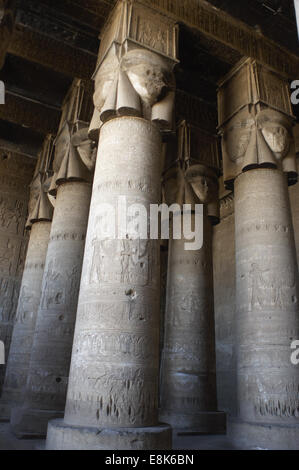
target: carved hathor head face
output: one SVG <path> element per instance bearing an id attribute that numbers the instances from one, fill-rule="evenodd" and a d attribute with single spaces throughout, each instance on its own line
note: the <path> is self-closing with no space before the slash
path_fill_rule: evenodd
<path id="1" fill-rule="evenodd" d="M 108 96 L 110 90 L 112 86 L 118 72 L 119 66 L 119 62 L 118 58 L 115 53 L 114 49 L 111 49 L 97 71 L 95 77 L 95 83 L 94 104 L 98 111 L 100 112 Z"/>
<path id="2" fill-rule="evenodd" d="M 278 160 L 282 160 L 288 153 L 290 148 L 291 130 L 291 121 L 285 116 L 281 113 L 273 110 L 274 109 L 265 109 L 260 112 L 257 117 L 257 123 L 267 144 Z"/>
<path id="3" fill-rule="evenodd" d="M 88 134 L 88 127 L 81 129 L 74 134 L 71 139 L 72 144 L 77 151 L 82 161 L 89 171 L 93 170 L 95 166 L 97 149 L 96 145 L 93 141 L 89 139 Z"/>
<path id="4" fill-rule="evenodd" d="M 216 201 L 218 190 L 218 182 L 216 174 L 213 171 L 202 165 L 194 165 L 189 168 L 186 172 L 185 178 L 192 188 L 198 199 L 200 204 L 207 204 Z"/>
<path id="5" fill-rule="evenodd" d="M 158 101 L 163 98 L 173 81 L 172 73 L 164 58 L 163 58 L 157 54 L 144 49 L 135 49 L 126 53 L 121 62 L 121 69 L 128 74 L 127 75 L 135 90 L 144 102 L 151 106 L 153 106 Z"/>

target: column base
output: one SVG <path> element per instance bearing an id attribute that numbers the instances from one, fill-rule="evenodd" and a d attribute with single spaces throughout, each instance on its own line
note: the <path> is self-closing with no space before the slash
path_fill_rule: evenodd
<path id="1" fill-rule="evenodd" d="M 159 425 L 154 427 L 136 428 L 103 428 L 105 429 L 74 426 L 65 424 L 63 420 L 55 420 L 50 422 L 49 421 L 46 445 L 46 450 L 171 450 L 172 446 L 172 434 L 170 426 L 166 425 Z"/>
<path id="2" fill-rule="evenodd" d="M 43 438 L 47 436 L 47 432 L 48 421 L 59 418 L 63 418 L 64 414 L 63 412 L 48 410 L 44 410 L 32 409 L 21 407 L 16 407 L 11 409 L 11 429 L 15 436 L 20 439 L 25 438 Z"/>
<path id="3" fill-rule="evenodd" d="M 232 442 L 238 449 L 249 450 L 299 450 L 299 425 L 286 425 L 262 423 L 259 424 L 236 420 L 230 420 L 228 423 L 228 436 Z"/>
<path id="4" fill-rule="evenodd" d="M 183 434 L 226 434 L 226 414 L 223 412 L 205 412 L 190 414 L 175 414 L 169 411 L 161 411 L 159 417 L 161 422 L 168 423 L 174 429 L 176 433 Z"/>
<path id="5" fill-rule="evenodd" d="M 0 422 L 8 422 L 10 421 L 11 413 L 11 405 L 7 404 L 3 403 L 5 404 L 0 403 Z"/>

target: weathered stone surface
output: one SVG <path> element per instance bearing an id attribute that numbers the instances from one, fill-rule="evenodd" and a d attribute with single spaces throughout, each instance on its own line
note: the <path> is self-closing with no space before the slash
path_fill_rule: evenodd
<path id="1" fill-rule="evenodd" d="M 102 429 L 90 427 L 74 427 L 67 425 L 61 420 L 57 420 L 49 422 L 47 437 L 46 450 L 118 450 L 160 450 L 171 449 L 172 443 L 170 428 L 164 425 L 142 428 L 123 428 L 119 429 L 107 428 Z"/>
<path id="2" fill-rule="evenodd" d="M 128 238 L 124 240 L 101 239 L 101 225 L 100 203 L 108 203 L 117 209 L 118 195 L 126 196 L 128 206 L 137 201 L 149 209 L 149 204 L 159 202 L 161 141 L 157 128 L 144 120 L 136 118 L 120 118 L 107 122 L 101 130 L 99 146 L 99 158 L 97 163 L 90 214 L 89 228 L 87 237 L 72 362 L 65 419 L 66 423 L 76 425 L 115 427 L 154 425 L 157 421 L 157 392 L 159 300 L 159 245 L 157 241 L 135 240 Z M 130 134 L 130 145 L 126 144 Z"/>
<path id="3" fill-rule="evenodd" d="M 274 169 L 257 169 L 240 175 L 235 182 L 236 259 L 237 351 L 237 365 L 239 412 L 242 421 L 257 425 L 288 426 L 297 425 L 297 435 L 299 437 L 298 368 L 292 364 L 290 358 L 292 341 L 299 337 L 299 326 L 298 303 L 299 296 L 298 271 L 294 240 L 294 235 L 286 179 L 282 172 Z M 271 431 L 263 440 L 270 449 L 275 445 Z M 246 440 L 250 446 L 251 433 Z"/>
<path id="4" fill-rule="evenodd" d="M 228 426 L 228 436 L 236 445 L 237 443 L 239 449 L 249 450 L 294 450 L 298 449 L 298 432 L 299 434 L 298 426 L 294 425 L 284 425 L 283 422 L 280 426 L 276 426 L 269 423 L 257 425 L 253 423 L 231 420 Z M 272 439 L 268 439 L 270 435 Z"/>
<path id="5" fill-rule="evenodd" d="M 24 397 L 34 333 L 37 313 L 41 295 L 42 280 L 43 276 L 48 245 L 51 226 L 51 221 L 42 221 L 33 224 L 30 235 L 24 271 L 20 290 L 20 294 L 16 316 L 16 322 L 14 327 L 11 346 L 7 366 L 5 381 L 0 403 L 0 419 L 9 419 L 11 407 L 22 403 Z"/>
<path id="6" fill-rule="evenodd" d="M 216 361 L 217 393 L 219 409 L 224 411 L 230 416 L 235 416 L 237 412 L 236 368 L 235 339 L 235 239 L 234 202 L 233 194 L 230 193 L 220 200 L 220 206 L 221 220 L 219 225 L 214 226 L 213 239 L 214 286 L 215 323 L 216 341 Z"/>
<path id="7" fill-rule="evenodd" d="M 237 422 L 234 422 L 232 437 L 238 443 L 245 428 L 248 432 L 244 444 L 249 447 L 261 445 L 271 449 L 275 448 L 279 432 L 283 433 L 288 426 L 292 427 L 291 434 L 299 436 L 298 368 L 291 362 L 291 343 L 299 337 L 299 279 L 288 187 L 297 181 L 297 170 L 294 138 L 292 128 L 293 119 L 287 85 L 284 79 L 248 58 L 242 62 L 221 82 L 219 92 L 219 120 L 222 133 L 224 178 L 227 188 L 234 187 L 235 223 L 236 286 L 235 335 L 237 394 Z M 282 436 L 281 445 L 286 445 Z"/>
<path id="8" fill-rule="evenodd" d="M 295 145 L 292 129 L 294 118 L 289 97 L 289 86 L 288 82 L 251 59 L 247 59 L 236 66 L 231 73 L 221 82 L 218 94 L 218 105 L 219 123 L 222 135 L 222 142 L 224 181 L 228 188 L 232 188 L 233 181 L 240 172 L 249 170 L 258 167 L 269 167 L 281 169 L 288 174 L 289 184 L 297 183 L 297 171 Z"/>
<path id="9" fill-rule="evenodd" d="M 0 193 L 0 340 L 4 342 L 5 346 L 6 359 L 8 355 L 18 301 L 20 285 L 26 253 L 27 245 L 27 238 L 24 230 L 27 214 L 27 207 L 29 196 L 29 185 L 33 175 L 34 167 L 34 162 L 28 158 L 20 155 L 4 152 L 0 150 L 0 185 L 1 189 Z M 3 384 L 5 373 L 5 366 L 0 366 L 0 391 Z"/>
<path id="10" fill-rule="evenodd" d="M 129 448 L 129 441 L 144 433 L 143 426 L 149 427 L 140 441 L 139 448 L 153 448 L 157 443 L 155 436 L 158 431 L 158 396 L 160 287 L 159 282 L 159 255 L 160 245 L 158 240 L 133 239 L 129 228 L 124 239 L 112 239 L 100 233 L 103 220 L 100 204 L 111 204 L 119 218 L 118 196 L 126 196 L 128 205 L 138 202 L 148 209 L 150 204 L 158 203 L 160 199 L 160 163 L 162 148 L 159 131 L 155 125 L 143 119 L 125 117 L 114 119 L 104 124 L 100 132 L 99 153 L 95 174 L 84 260 L 66 408 L 63 429 L 63 433 L 51 438 L 47 448 L 64 448 L 70 444 L 70 440 L 64 444 L 63 435 L 81 436 L 85 428 L 111 428 L 110 432 L 116 436 L 117 443 L 113 438 L 105 444 L 109 448 Z M 95 431 L 86 430 L 85 449 L 95 448 Z M 132 428 L 132 432 L 125 432 L 125 442 L 121 437 L 123 432 L 114 428 Z"/>
<path id="11" fill-rule="evenodd" d="M 42 295 L 38 311 L 27 384 L 23 407 L 13 409 L 11 420 L 13 431 L 19 435 L 46 435 L 47 419 L 63 415 L 67 385 L 76 312 L 85 239 L 90 201 L 91 187 L 89 183 L 81 182 L 68 182 L 59 186 L 57 196 L 48 249 L 42 286 Z"/>
<path id="12" fill-rule="evenodd" d="M 212 239 L 212 227 L 209 218 L 204 217 L 204 247 L 200 250 L 187 252 L 184 248 L 185 239 L 179 240 L 170 240 L 169 253 L 165 334 L 164 348 L 162 362 L 161 409 L 160 418 L 162 422 L 167 422 L 175 428 L 191 431 L 216 433 L 225 431 L 225 414 L 216 413 L 217 405 L 215 359 L 214 319 L 213 304 Z"/>

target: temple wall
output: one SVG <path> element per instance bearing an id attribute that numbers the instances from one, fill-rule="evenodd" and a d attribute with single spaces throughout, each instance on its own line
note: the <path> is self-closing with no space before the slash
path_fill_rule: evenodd
<path id="1" fill-rule="evenodd" d="M 28 240 L 27 235 L 24 230 L 27 214 L 27 208 L 29 196 L 29 185 L 33 175 L 34 165 L 34 161 L 24 156 L 5 152 L 0 149 L 0 340 L 4 342 L 5 346 L 5 356 L 7 361 L 13 327 L 18 301 L 20 285 L 22 276 Z M 0 365 L 0 393 L 2 388 L 5 372 L 5 367 Z"/>

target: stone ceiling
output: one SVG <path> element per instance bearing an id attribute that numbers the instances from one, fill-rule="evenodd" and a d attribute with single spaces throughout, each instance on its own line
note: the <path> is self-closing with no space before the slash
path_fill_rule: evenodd
<path id="1" fill-rule="evenodd" d="M 0 79 L 5 82 L 7 93 L 5 106 L 0 107 L 0 145 L 19 150 L 29 155 L 35 156 L 46 133 L 55 133 L 60 117 L 60 110 L 63 99 L 74 78 L 90 78 L 95 67 L 99 41 L 98 37 L 104 23 L 116 0 L 16 0 L 16 24 L 4 66 L 0 73 Z M 190 26 L 187 21 L 181 21 L 179 49 L 180 63 L 176 71 L 178 87 L 186 92 L 198 95 L 216 108 L 216 92 L 218 80 L 242 57 L 242 53 L 225 42 L 218 41 L 198 28 Z M 294 12 L 291 0 L 209 0 L 181 0 L 186 5 L 206 5 L 215 7 L 216 14 L 219 8 L 232 16 L 247 23 L 252 29 L 249 35 L 263 34 L 293 53 L 298 54 L 298 44 Z M 154 4 L 158 2 L 168 7 L 173 0 L 147 0 Z"/>

